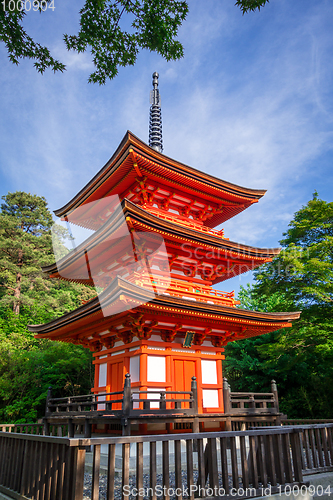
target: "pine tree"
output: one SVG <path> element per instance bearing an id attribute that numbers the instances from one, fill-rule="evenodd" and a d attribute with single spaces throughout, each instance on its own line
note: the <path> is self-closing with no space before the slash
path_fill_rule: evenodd
<path id="1" fill-rule="evenodd" d="M 45 198 L 21 192 L 15 192 L 2 197 L 4 201 L 1 205 L 0 224 L 0 285 L 2 289 L 1 304 L 12 304 L 13 312 L 18 316 L 22 304 L 30 304 L 29 293 L 36 286 L 49 290 L 41 273 L 41 266 L 52 262 L 52 243 L 50 231 L 53 222 L 51 214 L 47 208 L 47 204 Z"/>
<path id="2" fill-rule="evenodd" d="M 60 315 L 81 305 L 82 300 L 87 300 L 96 295 L 95 290 L 78 284 L 51 279 L 42 273 L 41 267 L 55 261 L 52 244 L 51 228 L 54 223 L 45 198 L 22 192 L 14 192 L 2 197 L 4 201 L 1 206 L 0 221 L 0 307 L 5 310 L 10 307 L 16 316 L 23 309 L 27 311 L 34 311 L 44 309 L 45 322 L 51 319 L 56 315 Z M 60 233 L 60 238 L 65 236 Z"/>

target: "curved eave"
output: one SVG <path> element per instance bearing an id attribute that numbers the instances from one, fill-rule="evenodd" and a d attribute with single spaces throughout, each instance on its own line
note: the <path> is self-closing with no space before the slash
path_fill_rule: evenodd
<path id="1" fill-rule="evenodd" d="M 138 225 L 141 225 L 140 230 L 151 231 L 166 237 L 181 239 L 185 242 L 203 247 L 215 248 L 217 252 L 225 251 L 230 253 L 230 260 L 233 258 L 248 261 L 257 261 L 259 265 L 270 260 L 280 253 L 280 248 L 267 249 L 259 248 L 241 244 L 192 229 L 162 219 L 150 213 L 126 199 L 121 204 L 124 216 L 133 218 Z M 69 265 L 74 262 L 79 258 L 84 258 L 84 253 L 86 249 L 88 251 L 97 243 L 95 242 L 102 239 L 102 235 L 108 231 L 113 222 L 110 218 L 106 223 L 76 249 L 75 253 L 70 253 L 66 256 L 58 263 L 59 267 Z M 42 267 L 43 272 L 58 278 L 62 278 L 59 273 L 57 263 Z M 88 283 L 85 279 L 81 282 Z"/>
<path id="2" fill-rule="evenodd" d="M 193 241 L 196 244 L 202 244 L 234 252 L 240 256 L 248 256 L 250 259 L 256 256 L 261 255 L 259 257 L 271 259 L 280 253 L 281 249 L 277 248 L 268 249 L 253 247 L 222 238 L 213 234 L 205 233 L 160 218 L 150 213 L 126 199 L 121 203 L 123 204 L 125 216 L 136 216 L 136 220 L 150 226 L 151 230 L 157 229 L 159 231 L 164 231 L 178 237 L 184 238 L 184 241 L 189 240 Z"/>
<path id="3" fill-rule="evenodd" d="M 278 329 L 287 326 L 291 326 L 290 323 L 300 317 L 300 312 L 290 312 L 268 313 L 251 311 L 201 302 L 195 302 L 182 298 L 172 297 L 165 295 L 155 295 L 148 290 L 133 284 L 123 279 L 118 277 L 100 296 L 93 299 L 75 310 L 45 324 L 39 325 L 28 325 L 28 330 L 38 335 L 39 338 L 48 337 L 61 329 L 72 326 L 98 313 L 103 317 L 102 308 L 106 308 L 121 297 L 125 295 L 130 300 L 145 301 L 144 305 L 139 305 L 142 308 L 153 311 L 154 308 L 161 309 L 165 312 L 174 311 L 178 314 L 189 315 L 194 313 L 198 317 L 203 316 L 207 318 L 216 318 L 217 320 L 244 323 L 257 327 L 261 326 L 270 329 Z M 106 317 L 106 322 L 110 322 L 110 317 Z"/>
<path id="4" fill-rule="evenodd" d="M 55 215 L 60 217 L 67 216 L 78 207 L 89 201 L 92 194 L 103 185 L 108 178 L 114 174 L 130 154 L 130 149 L 150 162 L 150 168 L 157 174 L 162 171 L 170 177 L 170 182 L 173 179 L 187 179 L 187 184 L 191 184 L 192 187 L 201 185 L 203 192 L 210 191 L 218 196 L 223 198 L 223 193 L 227 194 L 230 198 L 235 200 L 236 204 L 232 209 L 226 211 L 224 215 L 216 215 L 211 219 L 210 223 L 215 225 L 222 222 L 235 215 L 246 208 L 252 203 L 257 201 L 265 194 L 266 190 L 250 189 L 227 182 L 183 164 L 164 155 L 151 148 L 128 130 L 119 146 L 111 158 L 93 178 L 64 206 L 54 211 Z"/>

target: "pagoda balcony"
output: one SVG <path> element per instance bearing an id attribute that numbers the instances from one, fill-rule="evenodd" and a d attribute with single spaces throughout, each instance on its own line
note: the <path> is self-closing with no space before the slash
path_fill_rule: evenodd
<path id="1" fill-rule="evenodd" d="M 213 229 L 206 226 L 201 223 L 194 220 L 190 220 L 177 215 L 151 206 L 145 205 L 141 205 L 145 210 L 162 219 L 178 224 L 184 228 L 187 228 L 198 231 L 205 234 L 209 234 L 223 239 L 230 239 L 224 237 L 224 229 L 218 230 Z"/>
<path id="2" fill-rule="evenodd" d="M 132 435 L 131 428 L 134 434 L 138 433 L 137 424 L 160 424 L 165 425 L 169 432 L 183 432 L 185 428 L 190 432 L 201 432 L 210 431 L 211 427 L 206 428 L 205 423 L 214 421 L 217 430 L 243 430 L 252 426 L 269 425 L 281 425 L 281 419 L 288 418 L 280 412 L 279 408 L 277 387 L 275 381 L 271 381 L 271 392 L 265 393 L 232 392 L 226 378 L 223 382 L 223 410 L 217 413 L 201 413 L 198 408 L 198 401 L 202 397 L 198 391 L 196 377 L 192 376 L 190 391 L 168 391 L 160 389 L 139 390 L 131 387 L 131 377 L 127 372 L 123 390 L 109 393 L 105 392 L 94 394 L 57 398 L 52 397 L 52 388 L 48 390 L 44 423 L 44 431 L 47 436 L 50 432 L 50 426 L 55 424 L 68 425 L 68 434 L 74 438 L 74 426 L 85 426 L 85 437 L 91 437 L 92 425 L 95 425 L 95 432 L 107 432 L 107 425 L 112 433 L 121 433 L 125 435 Z M 102 430 L 98 431 L 96 425 L 103 426 Z M 144 434 L 148 433 L 148 428 L 144 431 L 140 428 Z"/>
<path id="3" fill-rule="evenodd" d="M 198 301 L 212 304 L 216 304 L 231 307 L 236 307 L 240 302 L 234 299 L 234 291 L 230 292 L 225 292 L 216 290 L 209 286 L 203 286 L 201 285 L 188 283 L 184 281 L 176 280 L 172 279 L 170 284 L 168 280 L 158 279 L 152 280 L 147 276 L 140 277 L 136 277 L 134 281 L 135 284 L 144 288 L 151 288 L 152 285 L 158 294 L 169 295 L 184 298 L 188 300 Z"/>

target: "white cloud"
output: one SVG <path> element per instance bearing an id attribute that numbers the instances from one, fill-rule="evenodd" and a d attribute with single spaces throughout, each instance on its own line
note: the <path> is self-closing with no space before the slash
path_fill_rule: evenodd
<path id="1" fill-rule="evenodd" d="M 87 72 L 90 72 L 94 70 L 94 66 L 92 61 L 92 57 L 89 52 L 81 53 L 74 52 L 73 50 L 68 51 L 63 43 L 55 46 L 52 52 L 55 58 L 59 59 L 63 63 L 66 65 L 67 70 L 71 70 L 75 69 L 80 70 Z"/>

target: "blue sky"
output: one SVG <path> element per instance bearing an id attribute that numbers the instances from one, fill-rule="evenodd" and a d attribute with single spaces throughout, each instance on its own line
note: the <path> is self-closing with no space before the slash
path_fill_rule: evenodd
<path id="1" fill-rule="evenodd" d="M 257 204 L 225 224 L 225 235 L 232 240 L 260 247 L 276 247 L 294 212 L 310 199 L 315 188 L 323 200 L 332 201 L 333 89 L 333 2 L 329 0 L 273 0 L 260 11 L 243 16 L 232 0 L 189 0 L 189 16 L 181 29 L 179 37 L 184 46 L 185 56 L 182 60 L 168 63 L 156 54 L 146 51 L 140 54 L 136 66 L 120 70 L 118 77 L 102 87 L 86 83 L 92 68 L 90 53 L 79 55 L 67 52 L 62 41 L 63 33 L 75 34 L 78 27 L 78 12 L 84 1 L 54 0 L 55 10 L 41 14 L 32 12 L 27 16 L 25 28 L 40 43 L 48 45 L 54 54 L 67 64 L 67 72 L 55 75 L 49 70 L 42 76 L 35 71 L 31 61 L 24 61 L 17 67 L 9 62 L 4 46 L 0 46 L 0 168 L 1 194 L 21 190 L 45 196 L 52 211 L 65 204 L 107 162 L 128 128 L 143 140 L 148 141 L 149 95 L 153 71 L 159 71 L 162 106 L 164 154 L 231 182 L 253 188 L 268 189 L 265 197 Z M 248 282 L 250 275 L 221 284 L 228 291 Z"/>

